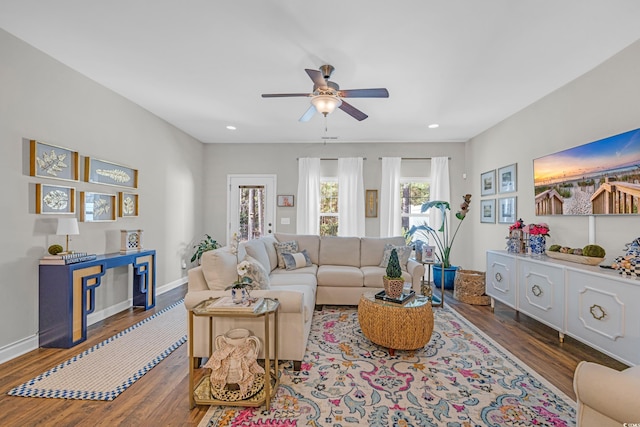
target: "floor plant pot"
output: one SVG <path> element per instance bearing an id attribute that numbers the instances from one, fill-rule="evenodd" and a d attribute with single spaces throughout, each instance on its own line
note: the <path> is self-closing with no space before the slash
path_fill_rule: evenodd
<path id="1" fill-rule="evenodd" d="M 454 289 L 455 274 L 459 267 L 457 266 L 451 266 L 444 269 L 444 289 Z M 434 284 L 436 288 L 440 288 L 441 284 L 442 276 L 442 265 L 433 265 L 433 272 Z"/>

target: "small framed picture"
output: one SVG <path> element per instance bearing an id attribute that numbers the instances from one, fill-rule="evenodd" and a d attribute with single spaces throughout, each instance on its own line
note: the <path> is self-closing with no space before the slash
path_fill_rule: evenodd
<path id="1" fill-rule="evenodd" d="M 125 192 L 118 192 L 118 215 L 121 217 L 134 217 L 138 216 L 139 197 L 138 194 L 129 193 Z"/>
<path id="2" fill-rule="evenodd" d="M 507 224 L 512 224 L 516 222 L 517 216 L 516 201 L 516 197 L 507 197 L 498 199 L 498 223 Z"/>
<path id="3" fill-rule="evenodd" d="M 504 193 L 515 192 L 517 189 L 517 164 L 513 164 L 498 169 L 498 193 Z"/>
<path id="4" fill-rule="evenodd" d="M 490 199 L 488 200 L 481 200 L 481 223 L 496 223 L 495 210 L 495 199 Z"/>
<path id="5" fill-rule="evenodd" d="M 65 148 L 30 139 L 30 176 L 73 181 L 78 181 L 79 177 L 79 160 L 78 152 Z"/>
<path id="6" fill-rule="evenodd" d="M 117 207 L 116 196 L 112 194 L 107 194 L 88 192 L 80 192 L 80 221 L 87 222 L 96 222 L 115 221 L 117 214 Z"/>
<path id="7" fill-rule="evenodd" d="M 294 196 L 292 195 L 278 195 L 277 198 L 277 206 L 280 207 L 294 207 Z"/>
<path id="8" fill-rule="evenodd" d="M 433 246 L 423 245 L 422 248 L 422 261 L 425 262 L 435 262 L 435 247 Z"/>
<path id="9" fill-rule="evenodd" d="M 496 193 L 495 178 L 495 170 L 492 170 L 481 174 L 481 196 L 492 195 Z"/>
<path id="10" fill-rule="evenodd" d="M 370 218 L 376 218 L 378 214 L 378 191 L 374 189 L 366 190 L 365 201 L 365 217 Z"/>
<path id="11" fill-rule="evenodd" d="M 75 214 L 75 188 L 36 183 L 36 214 Z"/>

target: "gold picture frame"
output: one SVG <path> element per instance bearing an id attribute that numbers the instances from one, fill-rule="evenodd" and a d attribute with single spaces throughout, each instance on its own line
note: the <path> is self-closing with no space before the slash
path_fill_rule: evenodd
<path id="1" fill-rule="evenodd" d="M 34 140 L 30 140 L 30 176 L 71 181 L 79 181 L 79 153 L 70 149 Z"/>
<path id="2" fill-rule="evenodd" d="M 116 221 L 118 205 L 117 204 L 116 195 L 112 194 L 97 193 L 91 192 L 80 192 L 80 204 L 81 208 L 80 213 L 80 221 L 85 222 L 105 222 Z"/>
<path id="3" fill-rule="evenodd" d="M 75 214 L 75 188 L 69 187 L 37 183 L 36 186 L 36 201 L 35 212 L 38 214 Z"/>
<path id="4" fill-rule="evenodd" d="M 139 214 L 139 195 L 137 194 L 125 192 L 118 192 L 118 217 L 137 217 Z"/>
<path id="5" fill-rule="evenodd" d="M 370 218 L 376 218 L 378 215 L 378 190 L 374 189 L 369 189 L 371 190 L 366 190 L 365 201 L 365 217 Z"/>
<path id="6" fill-rule="evenodd" d="M 138 188 L 138 170 L 130 167 L 102 160 L 89 157 L 85 157 L 84 174 L 84 181 L 93 183 L 117 186 L 131 188 Z"/>

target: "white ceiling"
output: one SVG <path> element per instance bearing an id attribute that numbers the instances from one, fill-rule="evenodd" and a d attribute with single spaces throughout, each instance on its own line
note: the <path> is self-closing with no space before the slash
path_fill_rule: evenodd
<path id="1" fill-rule="evenodd" d="M 92 79 L 136 103 L 203 142 L 319 142 L 332 137 L 341 142 L 415 142 L 466 141 L 610 58 L 640 38 L 640 0 L 326 0 L 320 3 L 301 0 L 0 0 L 0 27 Z M 327 62 L 335 67 L 332 79 L 343 89 L 388 87 L 389 99 L 348 99 L 350 103 L 370 116 L 360 123 L 338 109 L 325 120 L 318 114 L 305 124 L 297 121 L 310 105 L 307 98 L 261 99 L 261 93 L 311 92 L 313 84 L 303 69 L 316 68 Z M 427 129 L 429 123 L 440 123 L 438 129 Z M 237 126 L 237 131 L 226 130 L 226 125 Z"/>

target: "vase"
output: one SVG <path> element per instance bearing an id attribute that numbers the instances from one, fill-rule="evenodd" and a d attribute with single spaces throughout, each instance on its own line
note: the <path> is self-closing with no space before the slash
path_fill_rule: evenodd
<path id="1" fill-rule="evenodd" d="M 545 253 L 546 247 L 546 243 L 545 236 L 541 235 L 529 235 L 529 242 L 530 254 L 535 257 L 539 257 Z"/>
<path id="2" fill-rule="evenodd" d="M 392 298 L 399 298 L 402 294 L 404 286 L 404 278 L 395 279 L 391 279 L 384 276 L 383 281 L 386 295 Z"/>
<path id="3" fill-rule="evenodd" d="M 247 301 L 249 296 L 247 290 L 244 288 L 232 288 L 231 291 L 232 301 L 236 304 L 243 304 Z"/>
<path id="4" fill-rule="evenodd" d="M 444 289 L 453 289 L 454 287 L 455 276 L 458 266 L 452 266 L 444 268 Z M 434 284 L 436 288 L 440 288 L 442 281 L 443 276 L 442 273 L 442 265 L 433 265 L 433 272 Z"/>

